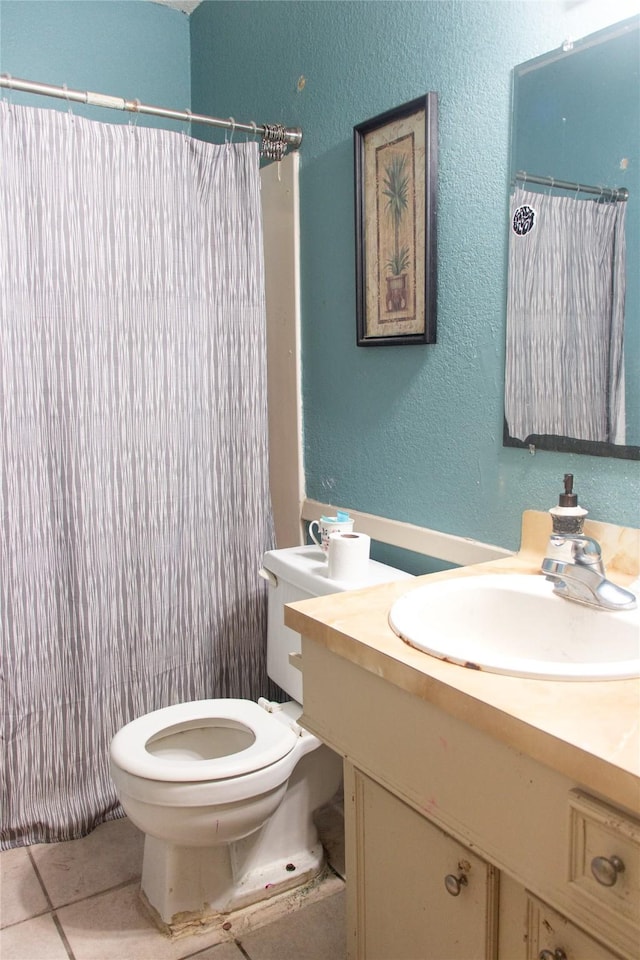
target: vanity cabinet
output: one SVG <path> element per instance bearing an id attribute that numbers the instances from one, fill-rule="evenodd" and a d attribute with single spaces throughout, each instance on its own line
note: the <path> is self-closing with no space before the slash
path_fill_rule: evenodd
<path id="1" fill-rule="evenodd" d="M 350 857 L 346 872 L 356 880 L 355 916 L 352 920 L 353 950 L 350 956 L 357 960 L 535 960 L 620 960 L 620 956 L 481 858 L 349 763 L 345 768 L 345 794 L 350 808 L 346 813 Z"/>
<path id="2" fill-rule="evenodd" d="M 638 783 L 631 783 L 629 807 L 621 810 L 606 793 L 606 775 L 578 782 L 505 741 L 498 726 L 493 733 L 474 726 L 474 702 L 470 697 L 465 716 L 448 712 L 443 686 L 417 676 L 412 690 L 395 683 L 395 664 L 385 664 L 386 677 L 330 650 L 327 644 L 303 635 L 304 724 L 344 757 L 348 944 L 348 960 L 497 960 L 637 960 L 640 956 L 640 823 L 632 800 Z M 599 881 L 591 869 L 596 860 Z"/>

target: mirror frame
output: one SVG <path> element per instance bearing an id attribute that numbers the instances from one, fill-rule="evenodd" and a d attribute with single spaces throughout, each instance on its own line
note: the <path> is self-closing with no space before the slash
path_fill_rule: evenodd
<path id="1" fill-rule="evenodd" d="M 630 445 L 617 445 L 605 442 L 584 440 L 562 436 L 530 434 L 524 441 L 509 436 L 507 423 L 505 417 L 503 425 L 503 446 L 528 449 L 534 452 L 538 450 L 583 454 L 601 457 L 610 457 L 631 460 L 640 460 L 640 446 Z"/>

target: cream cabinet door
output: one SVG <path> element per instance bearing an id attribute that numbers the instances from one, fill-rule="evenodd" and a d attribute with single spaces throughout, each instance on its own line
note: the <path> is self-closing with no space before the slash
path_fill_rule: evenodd
<path id="1" fill-rule="evenodd" d="M 620 955 L 606 945 L 594 939 L 576 925 L 533 895 L 515 881 L 503 874 L 500 884 L 499 941 L 499 960 L 620 960 Z"/>
<path id="2" fill-rule="evenodd" d="M 619 955 L 595 940 L 565 918 L 533 896 L 528 895 L 527 911 L 528 949 L 526 955 L 526 960 L 584 960 L 619 960 Z"/>
<path id="3" fill-rule="evenodd" d="M 497 874 L 494 869 L 409 806 L 359 771 L 352 768 L 345 782 L 345 802 L 348 825 L 347 830 L 350 945 L 350 960 L 488 960 L 497 955 Z"/>

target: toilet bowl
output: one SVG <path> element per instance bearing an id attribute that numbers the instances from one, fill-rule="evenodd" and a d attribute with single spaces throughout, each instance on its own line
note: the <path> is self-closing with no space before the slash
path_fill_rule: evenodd
<path id="1" fill-rule="evenodd" d="M 328 580 L 326 560 L 319 547 L 273 551 L 265 555 L 263 575 L 269 580 L 268 673 L 294 699 L 284 703 L 238 699 L 201 700 L 162 708 L 129 722 L 113 738 L 110 751 L 111 772 L 124 812 L 145 835 L 141 891 L 159 923 L 174 932 L 201 928 L 203 923 L 308 881 L 324 868 L 323 854 L 312 813 L 330 800 L 341 783 L 342 759 L 300 725 L 302 692 L 300 671 L 291 665 L 289 654 L 300 650 L 300 637 L 283 625 L 283 606 L 288 602 L 346 589 Z M 404 578 L 409 575 L 371 561 L 366 584 Z"/>
<path id="2" fill-rule="evenodd" d="M 166 841 L 191 846 L 237 841 L 258 830 L 279 806 L 292 771 L 302 756 L 320 746 L 320 740 L 296 725 L 292 703 L 286 711 L 282 705 L 236 699 L 199 700 L 162 709 L 133 720 L 116 734 L 111 745 L 111 771 L 122 805 L 130 819 L 146 833 Z"/>

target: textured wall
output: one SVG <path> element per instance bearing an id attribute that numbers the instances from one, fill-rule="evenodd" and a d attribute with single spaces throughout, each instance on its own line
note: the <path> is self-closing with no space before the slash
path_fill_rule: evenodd
<path id="1" fill-rule="evenodd" d="M 430 0 L 423 2 L 233 2 L 205 0 L 189 18 L 157 4 L 135 0 L 95 2 L 0 0 L 0 71 L 184 108 L 189 102 L 189 22 L 191 26 L 192 109 L 243 119 L 280 121 L 304 127 L 301 180 L 303 367 L 306 479 L 308 496 L 512 547 L 517 544 L 521 510 L 553 503 L 563 472 L 575 472 L 577 490 L 594 517 L 620 523 L 638 523 L 640 464 L 510 449 L 501 446 L 510 70 L 516 64 L 558 46 L 567 35 L 581 36 L 636 12 L 638 2 L 497 2 Z M 352 136 L 353 125 L 429 90 L 440 95 L 439 262 L 438 344 L 420 347 L 356 348 Z"/>
<path id="2" fill-rule="evenodd" d="M 189 19 L 181 12 L 144 0 L 61 0 L 0 0 L 0 72 L 27 79 L 120 96 L 151 104 L 183 109 L 190 106 L 190 76 Z M 73 104 L 73 109 L 78 115 L 109 122 L 133 122 L 133 115 Z M 64 110 L 68 108 L 64 101 L 13 93 L 13 102 Z M 172 127 L 170 122 L 142 116 L 136 121 L 142 125 Z M 174 129 L 182 129 L 183 125 L 175 124 Z"/>
<path id="3" fill-rule="evenodd" d="M 306 485 L 310 497 L 512 547 L 517 546 L 522 509 L 552 506 L 565 471 L 575 472 L 577 491 L 595 518 L 630 524 L 638 523 L 640 464 L 622 461 L 502 448 L 502 432 L 509 121 L 511 67 L 560 45 L 567 36 L 578 37 L 637 12 L 638 3 L 457 2 L 205 2 L 191 16 L 193 109 L 259 121 L 279 121 L 304 128 L 301 175 L 303 378 Z M 355 347 L 355 297 L 352 126 L 430 90 L 440 96 L 439 259 L 438 342 L 435 346 L 360 348 Z"/>

